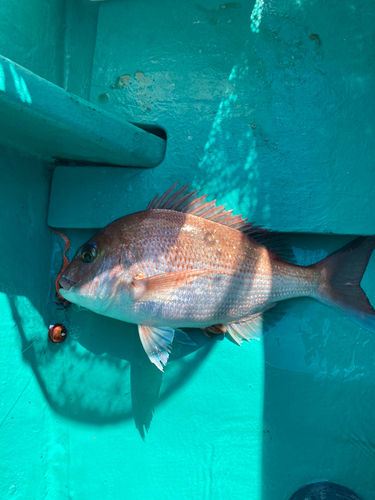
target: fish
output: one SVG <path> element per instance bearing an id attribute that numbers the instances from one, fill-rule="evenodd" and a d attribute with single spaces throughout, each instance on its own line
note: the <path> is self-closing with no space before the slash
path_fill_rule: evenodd
<path id="1" fill-rule="evenodd" d="M 352 321 L 371 332 L 375 332 L 375 312 L 360 284 L 375 245 L 375 236 L 359 237 L 316 264 L 305 266 L 296 265 L 278 234 L 256 225 L 226 209 L 225 205 L 217 206 L 216 201 L 206 202 L 206 195 L 197 197 L 197 190 L 189 192 L 188 185 L 176 191 L 177 182 L 161 196 L 156 195 L 145 210 L 121 217 L 107 225 L 80 247 L 59 279 L 59 293 L 65 300 L 102 315 L 138 325 L 140 340 L 151 362 L 162 371 L 167 363 L 174 341 L 189 345 L 195 344 L 181 328 L 200 328 L 209 335 L 225 334 L 238 344 L 258 337 L 265 317 L 275 305 L 285 300 L 300 297 L 310 297 L 349 317 Z"/>

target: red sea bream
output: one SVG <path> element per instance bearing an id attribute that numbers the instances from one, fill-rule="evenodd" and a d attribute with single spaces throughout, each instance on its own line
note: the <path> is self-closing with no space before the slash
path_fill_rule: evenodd
<path id="1" fill-rule="evenodd" d="M 246 222 L 241 216 L 234 216 L 222 206 L 216 208 L 215 201 L 206 203 L 205 197 L 195 198 L 195 192 L 185 194 L 187 186 L 173 194 L 174 186 L 161 197 L 156 196 L 146 210 L 117 219 L 101 230 L 79 249 L 60 279 L 60 294 L 67 300 L 100 314 L 137 325 L 143 346 L 151 361 L 160 369 L 167 363 L 173 340 L 184 343 L 193 343 L 180 327 L 197 327 L 215 333 L 227 333 L 238 343 L 253 338 L 257 332 L 264 313 L 282 300 L 305 296 L 311 297 L 349 316 L 354 322 L 375 333 L 375 312 L 359 284 L 375 245 L 375 237 L 361 237 L 316 264 L 304 267 L 287 262 L 283 253 L 273 251 L 277 245 L 275 234 Z"/>

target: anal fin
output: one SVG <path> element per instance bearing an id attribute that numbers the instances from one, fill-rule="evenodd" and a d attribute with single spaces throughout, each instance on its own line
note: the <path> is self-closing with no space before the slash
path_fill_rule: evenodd
<path id="1" fill-rule="evenodd" d="M 288 307 L 287 301 L 271 305 L 266 311 L 252 315 L 240 322 L 236 323 L 231 323 L 226 325 L 222 325 L 226 330 L 227 334 L 240 346 L 244 340 L 249 341 L 253 339 L 258 340 L 270 331 L 274 326 L 284 315 Z"/>
<path id="2" fill-rule="evenodd" d="M 223 325 L 227 332 L 230 336 L 238 345 L 242 344 L 243 340 L 249 341 L 253 339 L 259 340 L 263 333 L 263 314 L 259 313 L 249 317 L 247 320 L 239 323 L 234 323 Z"/>

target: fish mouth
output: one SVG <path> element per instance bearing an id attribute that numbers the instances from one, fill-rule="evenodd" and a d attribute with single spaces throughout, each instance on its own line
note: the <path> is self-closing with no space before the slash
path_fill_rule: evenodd
<path id="1" fill-rule="evenodd" d="M 69 291 L 76 283 L 76 282 L 70 279 L 63 276 L 59 278 L 59 285 L 60 289 L 65 289 L 63 290 Z"/>

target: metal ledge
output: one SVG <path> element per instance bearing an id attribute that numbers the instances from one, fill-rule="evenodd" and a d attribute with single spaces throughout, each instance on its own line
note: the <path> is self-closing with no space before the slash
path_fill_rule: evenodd
<path id="1" fill-rule="evenodd" d="M 166 140 L 155 133 L 146 131 L 144 126 L 140 127 L 124 121 L 113 115 L 72 94 L 25 69 L 4 57 L 0 56 L 0 138 L 22 150 L 50 160 L 63 159 L 133 167 L 155 167 L 163 161 L 166 147 Z"/>

